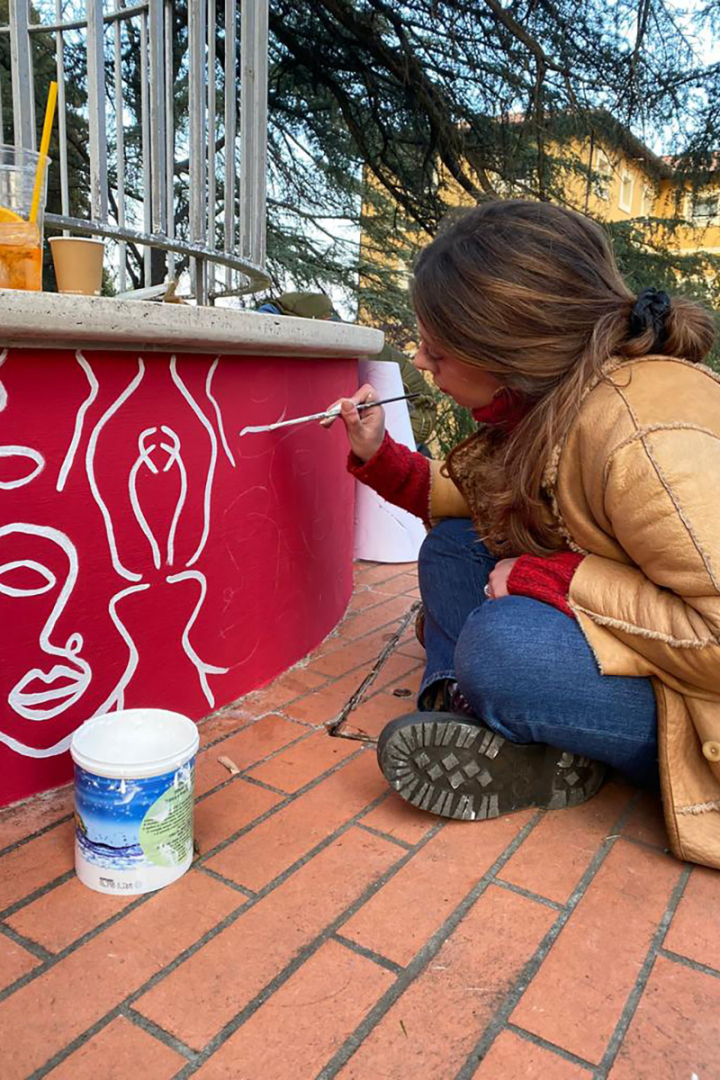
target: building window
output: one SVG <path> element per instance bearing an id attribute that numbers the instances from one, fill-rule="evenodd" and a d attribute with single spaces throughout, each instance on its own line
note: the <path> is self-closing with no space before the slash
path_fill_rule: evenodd
<path id="1" fill-rule="evenodd" d="M 697 195 L 692 205 L 692 217 L 693 223 L 700 225 L 708 225 L 717 222 L 718 216 L 718 206 L 719 198 L 718 194 L 706 194 L 702 195 Z"/>
<path id="2" fill-rule="evenodd" d="M 604 200 L 609 200 L 610 196 L 610 189 L 612 177 L 612 168 L 609 160 L 606 154 L 601 150 L 597 150 L 595 158 L 595 167 L 596 177 L 594 183 L 594 189 L 597 196 Z"/>
<path id="3" fill-rule="evenodd" d="M 619 203 L 620 209 L 628 213 L 632 213 L 632 204 L 634 188 L 634 178 L 629 172 L 623 172 L 621 180 Z"/>
<path id="4" fill-rule="evenodd" d="M 643 187 L 641 211 L 641 216 L 646 217 L 652 216 L 654 207 L 655 195 L 653 188 L 645 184 Z"/>

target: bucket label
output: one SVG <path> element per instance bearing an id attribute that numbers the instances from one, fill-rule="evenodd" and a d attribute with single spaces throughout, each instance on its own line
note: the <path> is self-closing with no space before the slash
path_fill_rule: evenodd
<path id="1" fill-rule="evenodd" d="M 147 858 L 156 866 L 173 867 L 182 864 L 192 852 L 193 824 L 193 779 L 191 774 L 183 776 L 183 770 L 178 770 L 172 787 L 165 791 L 146 813 L 139 830 L 139 843 Z"/>
<path id="2" fill-rule="evenodd" d="M 100 777 L 75 766 L 75 811 L 76 839 L 84 861 L 106 870 L 135 870 L 153 866 L 171 868 L 180 866 L 192 858 L 194 774 L 194 759 L 174 771 L 153 777 L 134 779 L 119 779 Z"/>

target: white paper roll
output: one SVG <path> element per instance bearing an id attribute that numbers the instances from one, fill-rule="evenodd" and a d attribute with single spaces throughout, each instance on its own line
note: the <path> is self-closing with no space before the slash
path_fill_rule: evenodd
<path id="1" fill-rule="evenodd" d="M 367 486 L 358 482 L 356 488 L 355 519 L 355 558 L 388 563 L 417 561 L 420 546 L 426 534 L 425 527 L 420 519 L 389 503 Z M 404 391 L 399 367 L 395 362 L 359 361 L 359 384 L 370 383 L 375 389 L 380 399 L 401 395 Z M 384 406 L 387 430 L 394 440 L 407 446 L 412 450 L 416 449 L 406 402 L 400 401 Z"/>

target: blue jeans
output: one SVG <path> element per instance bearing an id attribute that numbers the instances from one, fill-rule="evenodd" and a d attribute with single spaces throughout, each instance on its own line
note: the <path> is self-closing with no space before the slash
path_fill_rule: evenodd
<path id="1" fill-rule="evenodd" d="M 508 740 L 520 743 L 542 743 L 607 763 L 641 786 L 658 785 L 656 704 L 649 679 L 603 676 L 577 622 L 552 606 L 519 595 L 488 601 L 482 591 L 497 560 L 488 553 L 467 518 L 443 521 L 427 535 L 419 556 L 419 583 L 425 610 L 425 639 L 427 666 L 420 694 L 441 678 L 454 679 L 476 715 Z"/>

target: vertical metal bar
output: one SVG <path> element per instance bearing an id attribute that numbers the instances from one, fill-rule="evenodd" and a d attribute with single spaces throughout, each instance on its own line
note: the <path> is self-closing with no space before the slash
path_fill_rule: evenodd
<path id="1" fill-rule="evenodd" d="M 62 30 L 58 30 L 55 35 L 56 51 L 56 75 L 58 86 L 58 136 L 60 165 L 61 211 L 64 216 L 70 215 L 67 143 L 67 128 L 64 63 L 64 42 Z M 63 7 L 62 0 L 56 0 L 55 7 L 56 24 L 61 24 L 63 17 Z"/>
<path id="2" fill-rule="evenodd" d="M 207 100 L 208 116 L 207 120 L 208 138 L 208 149 L 207 224 L 207 247 L 213 251 L 216 246 L 216 156 L 215 152 L 216 126 L 216 0 L 208 0 L 208 61 Z M 208 292 L 213 293 L 215 285 L 215 266 L 211 263 L 208 267 Z"/>
<path id="3" fill-rule="evenodd" d="M 242 6 L 241 41 L 241 169 L 240 180 L 241 254 L 253 262 L 262 266 L 265 254 L 266 170 L 267 148 L 266 130 L 267 124 L 267 62 L 268 40 L 268 0 L 247 0 Z"/>
<path id="4" fill-rule="evenodd" d="M 190 161 L 190 238 L 195 243 L 205 243 L 206 210 L 205 194 L 206 182 L 205 105 L 205 51 L 206 5 L 205 0 L 193 0 L 188 6 L 189 36 L 189 97 L 190 131 L 189 149 Z M 198 305 L 206 303 L 205 274 L 204 260 L 196 259 L 192 268 L 193 288 Z"/>
<path id="5" fill-rule="evenodd" d="M 4 135 L 3 112 L 2 107 L 2 94 L 1 79 L 0 82 L 0 143 L 4 144 L 5 140 Z"/>
<path id="6" fill-rule="evenodd" d="M 237 36 L 237 0 L 225 0 L 225 66 L 224 87 L 225 99 L 224 103 L 225 115 L 224 226 L 224 246 L 226 251 L 231 252 L 235 247 L 236 224 L 235 217 L 237 115 L 236 62 Z M 225 272 L 226 290 L 231 291 L 233 283 L 233 271 L 228 267 Z"/>
<path id="7" fill-rule="evenodd" d="M 107 222 L 108 189 L 107 180 L 107 140 L 105 106 L 104 53 L 104 30 L 102 0 L 86 0 L 87 24 L 88 111 L 91 194 L 91 215 L 95 221 Z"/>
<path id="8" fill-rule="evenodd" d="M 122 22 L 119 18 L 114 25 L 114 87 L 116 126 L 116 162 L 118 225 L 123 229 L 126 224 L 125 163 L 124 134 L 124 103 L 122 83 Z M 118 284 L 121 292 L 126 291 L 126 245 L 121 241 L 118 245 Z M 115 10 L 119 11 L 124 5 L 124 0 L 115 0 Z M 59 6 L 62 0 L 56 0 Z"/>
<path id="9" fill-rule="evenodd" d="M 174 167 L 175 163 L 174 107 L 174 58 L 173 53 L 174 31 L 174 13 L 173 0 L 165 0 L 165 102 L 166 124 L 166 144 L 165 148 L 166 164 L 165 168 L 166 182 L 167 234 L 168 238 L 174 238 L 175 230 Z M 167 252 L 167 273 L 170 280 L 175 278 L 175 255 L 171 252 Z"/>
<path id="10" fill-rule="evenodd" d="M 141 143 L 143 202 L 143 231 L 149 234 L 152 230 L 152 188 L 151 165 L 151 139 L 149 97 L 148 26 L 147 11 L 142 11 L 141 18 Z M 152 268 L 152 251 L 149 245 L 144 245 L 144 285 L 150 284 Z"/>
<path id="11" fill-rule="evenodd" d="M 36 144 L 33 67 L 30 36 L 28 31 L 29 15 L 29 0 L 9 0 L 9 11 L 14 135 L 14 146 L 35 150 Z"/>
<path id="12" fill-rule="evenodd" d="M 165 151 L 166 147 L 164 78 L 165 74 L 164 53 L 163 12 L 164 0 L 149 0 L 149 68 L 150 90 L 151 142 L 152 212 L 152 232 L 167 234 L 167 208 L 165 172 Z"/>

